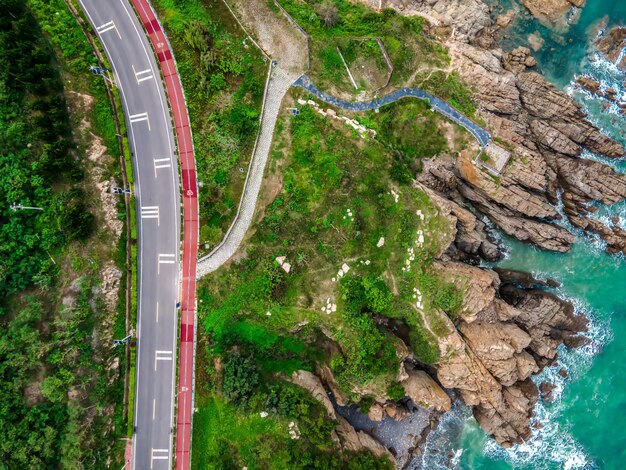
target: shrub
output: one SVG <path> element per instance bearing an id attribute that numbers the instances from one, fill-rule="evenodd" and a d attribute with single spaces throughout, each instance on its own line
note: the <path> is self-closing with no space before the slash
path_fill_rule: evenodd
<path id="1" fill-rule="evenodd" d="M 403 399 L 406 395 L 404 388 L 400 383 L 395 382 L 389 386 L 387 390 L 387 395 L 391 400 L 396 401 Z"/>
<path id="2" fill-rule="evenodd" d="M 224 363 L 223 370 L 224 374 L 223 383 L 223 390 L 225 398 L 234 404 L 243 408 L 247 406 L 249 400 L 253 393 L 255 388 L 259 383 L 259 372 L 253 360 L 249 357 L 244 357 L 234 352 Z"/>

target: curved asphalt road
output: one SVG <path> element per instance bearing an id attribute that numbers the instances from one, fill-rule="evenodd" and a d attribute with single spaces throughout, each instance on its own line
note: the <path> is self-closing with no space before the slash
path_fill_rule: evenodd
<path id="1" fill-rule="evenodd" d="M 157 64 L 142 27 L 127 0 L 79 0 L 81 6 L 98 35 L 113 68 L 114 77 L 122 99 L 134 167 L 136 204 L 138 219 L 138 308 L 136 388 L 135 403 L 135 435 L 133 441 L 133 467 L 139 469 L 166 469 L 172 466 L 174 395 L 176 364 L 177 316 L 176 304 L 179 297 L 179 262 L 180 218 L 178 173 L 173 132 L 166 98 Z"/>

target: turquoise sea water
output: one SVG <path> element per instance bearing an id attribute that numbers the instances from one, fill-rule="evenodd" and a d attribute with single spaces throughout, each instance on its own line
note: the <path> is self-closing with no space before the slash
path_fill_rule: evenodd
<path id="1" fill-rule="evenodd" d="M 588 238 L 579 233 L 581 239 L 568 254 L 547 253 L 511 240 L 505 240 L 510 252 L 500 266 L 531 271 L 539 277 L 553 277 L 563 284 L 556 292 L 570 299 L 591 318 L 590 345 L 571 352 L 562 347 L 558 366 L 546 369 L 535 379 L 538 384 L 547 380 L 557 385 L 555 403 L 548 405 L 538 404 L 536 411 L 538 427 L 530 443 L 507 450 L 501 449 L 479 429 L 469 410 L 460 406 L 444 417 L 438 429 L 430 435 L 424 457 L 423 468 L 497 469 L 626 469 L 626 262 L 623 257 L 604 254 L 602 242 L 595 238 Z M 626 0 L 588 0 L 575 25 L 559 35 L 527 16 L 512 25 L 501 45 L 507 50 L 525 43 L 530 33 L 538 32 L 545 41 L 543 48 L 535 54 L 543 73 L 560 88 L 571 94 L 588 111 L 590 119 L 613 137 L 626 145 L 626 118 L 612 108 L 606 109 L 594 98 L 578 91 L 571 85 L 575 74 L 588 74 L 619 91 L 622 100 L 626 100 L 626 75 L 595 55 L 592 45 L 602 25 L 626 24 Z M 614 215 L 622 215 L 622 226 L 626 228 L 626 203 L 619 203 L 611 207 L 602 207 L 594 217 L 608 218 Z M 610 162 L 618 171 L 626 172 L 626 162 Z M 564 366 L 570 375 L 566 380 L 560 377 L 557 371 Z M 507 8 L 517 5 L 514 0 L 498 2 Z M 586 158 L 600 158 L 586 152 Z"/>

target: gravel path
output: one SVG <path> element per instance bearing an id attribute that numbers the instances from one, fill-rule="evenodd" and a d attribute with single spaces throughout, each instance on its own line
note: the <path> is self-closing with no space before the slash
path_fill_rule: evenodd
<path id="1" fill-rule="evenodd" d="M 197 276 L 201 277 L 216 270 L 235 254 L 252 222 L 257 201 L 263 177 L 264 170 L 269 154 L 275 127 L 282 100 L 294 81 L 298 77 L 294 73 L 283 69 L 278 65 L 272 68 L 263 110 L 260 131 L 250 164 L 238 211 L 234 221 L 221 243 L 214 248 L 208 255 L 198 261 Z"/>

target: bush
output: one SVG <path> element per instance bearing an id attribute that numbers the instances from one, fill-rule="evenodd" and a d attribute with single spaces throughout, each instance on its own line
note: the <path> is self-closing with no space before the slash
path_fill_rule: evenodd
<path id="1" fill-rule="evenodd" d="M 259 372 L 253 360 L 249 357 L 244 357 L 234 352 L 224 363 L 223 370 L 224 374 L 223 383 L 223 390 L 225 398 L 234 404 L 240 407 L 245 408 L 256 387 L 259 383 Z"/>
<path id="2" fill-rule="evenodd" d="M 400 383 L 395 382 L 389 386 L 387 390 L 387 395 L 391 400 L 396 401 L 403 399 L 406 395 L 404 388 Z"/>

